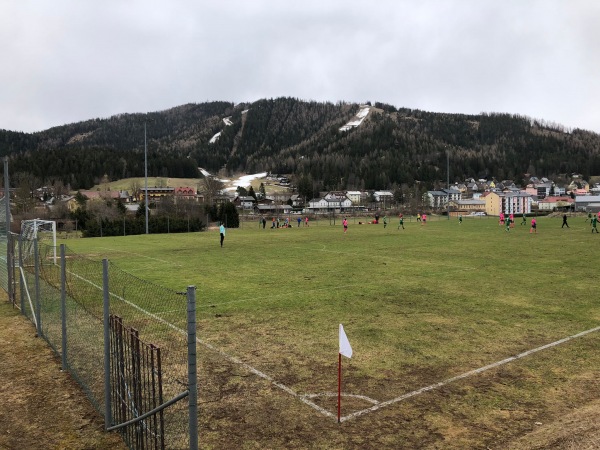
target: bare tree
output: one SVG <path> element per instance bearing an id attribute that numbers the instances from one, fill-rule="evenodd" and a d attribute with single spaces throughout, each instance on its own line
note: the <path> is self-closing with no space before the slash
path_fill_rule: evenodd
<path id="1" fill-rule="evenodd" d="M 213 176 L 206 176 L 200 181 L 199 188 L 200 192 L 204 195 L 205 203 L 212 205 L 216 196 L 222 191 L 224 187 L 224 183 L 217 178 Z"/>
<path id="2" fill-rule="evenodd" d="M 99 218 L 103 219 L 114 220 L 120 218 L 120 213 L 117 208 L 113 206 L 109 206 L 105 201 L 97 201 L 91 201 L 87 203 L 87 209 L 90 214 Z"/>

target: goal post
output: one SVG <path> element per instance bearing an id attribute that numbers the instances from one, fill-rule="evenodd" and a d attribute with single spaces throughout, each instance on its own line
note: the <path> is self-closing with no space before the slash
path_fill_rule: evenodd
<path id="1" fill-rule="evenodd" d="M 24 252 L 25 256 L 30 256 L 33 251 L 33 241 L 36 239 L 51 237 L 53 250 L 53 263 L 57 264 L 57 252 L 56 229 L 56 222 L 47 220 L 37 219 L 31 219 L 21 221 L 21 236 L 24 247 Z"/>

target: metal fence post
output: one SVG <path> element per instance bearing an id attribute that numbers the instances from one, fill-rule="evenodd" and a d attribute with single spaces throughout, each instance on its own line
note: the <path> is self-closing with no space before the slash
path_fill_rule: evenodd
<path id="1" fill-rule="evenodd" d="M 110 345 L 109 322 L 109 303 L 110 299 L 109 294 L 108 259 L 103 259 L 103 314 L 104 336 L 104 386 L 105 408 L 105 428 L 108 429 L 112 424 L 111 390 L 110 363 Z"/>
<path id="2" fill-rule="evenodd" d="M 8 155 L 4 159 L 4 188 L 5 210 L 6 228 L 7 248 L 7 252 L 6 256 L 7 260 L 7 274 L 8 296 L 10 301 L 14 306 L 16 301 L 13 287 L 14 277 L 14 253 L 13 240 L 10 231 L 10 189 L 8 165 Z"/>
<path id="3" fill-rule="evenodd" d="M 40 277 L 38 240 L 39 239 L 35 238 L 33 243 L 34 247 L 34 257 L 35 261 L 34 265 L 35 281 L 35 312 L 36 318 L 37 332 L 38 336 L 43 336 L 42 330 L 41 317 L 40 287 Z"/>
<path id="4" fill-rule="evenodd" d="M 19 270 L 20 290 L 20 306 L 22 314 L 26 315 L 25 309 L 24 286 L 24 281 L 22 273 L 23 262 L 22 249 L 22 237 L 20 234 L 18 237 L 18 252 Z"/>
<path id="5" fill-rule="evenodd" d="M 66 267 L 65 244 L 61 244 L 60 247 L 61 269 L 61 301 L 60 305 L 61 321 L 61 344 L 62 356 L 61 360 L 62 364 L 62 370 L 67 370 L 67 332 L 66 309 Z"/>
<path id="6" fill-rule="evenodd" d="M 197 380 L 196 327 L 196 286 L 188 286 L 187 291 L 187 306 L 188 336 L 188 379 L 189 401 L 189 425 L 190 441 L 189 450 L 198 450 L 198 418 L 197 395 Z"/>

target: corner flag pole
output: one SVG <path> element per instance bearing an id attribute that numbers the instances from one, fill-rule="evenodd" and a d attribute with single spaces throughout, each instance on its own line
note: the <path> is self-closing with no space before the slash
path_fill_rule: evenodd
<path id="1" fill-rule="evenodd" d="M 338 359 L 338 400 L 337 417 L 338 423 L 341 423 L 341 384 L 342 362 L 342 354 L 338 353 L 339 358 Z"/>
<path id="2" fill-rule="evenodd" d="M 338 365 L 338 423 L 341 423 L 341 388 L 342 366 L 342 355 L 343 355 L 351 359 L 352 355 L 352 349 L 349 342 L 342 325 L 341 323 L 339 326 L 339 342 Z"/>

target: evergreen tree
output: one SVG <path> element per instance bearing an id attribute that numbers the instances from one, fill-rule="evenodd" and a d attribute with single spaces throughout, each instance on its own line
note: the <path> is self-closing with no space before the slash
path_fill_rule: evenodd
<path id="1" fill-rule="evenodd" d="M 224 223 L 227 228 L 239 228 L 239 214 L 237 209 L 233 203 L 229 202 L 226 202 L 219 205 L 217 214 L 219 222 Z"/>
<path id="2" fill-rule="evenodd" d="M 253 197 L 255 201 L 257 200 L 257 196 L 252 185 L 251 185 L 247 193 L 247 195 Z"/>

